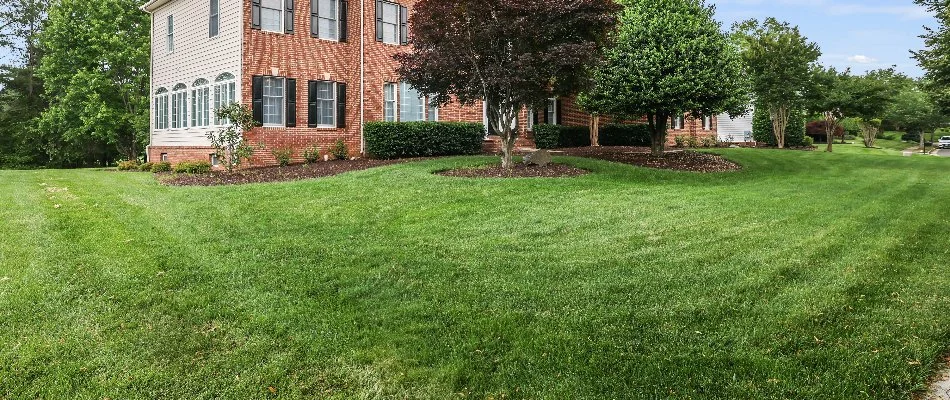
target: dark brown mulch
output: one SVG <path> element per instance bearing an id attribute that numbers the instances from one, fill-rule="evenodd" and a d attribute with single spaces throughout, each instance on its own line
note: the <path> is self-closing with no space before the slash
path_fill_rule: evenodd
<path id="1" fill-rule="evenodd" d="M 341 160 L 308 164 L 294 165 L 283 167 L 267 167 L 236 170 L 232 172 L 218 171 L 207 174 L 192 175 L 188 174 L 159 174 L 159 180 L 166 185 L 175 186 L 211 186 L 290 181 L 326 177 L 348 172 L 412 161 L 417 161 L 421 159 L 387 160 L 359 159 L 357 160 Z"/>
<path id="2" fill-rule="evenodd" d="M 549 164 L 543 167 L 535 165 L 528 165 L 519 163 L 510 169 L 501 168 L 501 165 L 493 165 L 478 167 L 463 168 L 438 172 L 439 175 L 452 177 L 471 178 L 556 178 L 573 177 L 585 175 L 589 173 L 589 171 L 563 164 Z"/>
<path id="3" fill-rule="evenodd" d="M 586 147 L 580 148 L 562 149 L 564 155 L 597 159 L 659 169 L 707 173 L 735 171 L 740 170 L 741 166 L 717 155 L 690 151 L 669 151 L 662 157 L 654 157 L 651 153 L 649 148 L 641 147 Z"/>

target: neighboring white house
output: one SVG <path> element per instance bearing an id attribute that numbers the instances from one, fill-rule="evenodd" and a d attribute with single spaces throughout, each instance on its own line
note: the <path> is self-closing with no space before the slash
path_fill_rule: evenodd
<path id="1" fill-rule="evenodd" d="M 241 102 L 243 0 L 178 1 L 172 0 L 151 0 L 142 8 L 152 15 L 152 31 L 151 50 L 152 64 L 151 85 L 152 97 L 151 146 L 210 146 L 206 133 L 219 129 L 224 123 L 214 117 L 214 109 L 235 102 Z"/>
<path id="2" fill-rule="evenodd" d="M 728 143 L 746 143 L 754 141 L 753 134 L 753 115 L 754 111 L 750 110 L 748 114 L 734 119 L 730 118 L 729 114 L 722 114 L 718 116 L 718 141 Z"/>

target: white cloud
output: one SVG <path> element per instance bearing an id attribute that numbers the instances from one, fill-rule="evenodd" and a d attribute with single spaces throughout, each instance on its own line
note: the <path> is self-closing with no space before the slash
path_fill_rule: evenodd
<path id="1" fill-rule="evenodd" d="M 875 63 L 879 60 L 863 55 L 855 55 L 847 57 L 847 60 L 854 63 L 863 64 L 870 64 Z"/>

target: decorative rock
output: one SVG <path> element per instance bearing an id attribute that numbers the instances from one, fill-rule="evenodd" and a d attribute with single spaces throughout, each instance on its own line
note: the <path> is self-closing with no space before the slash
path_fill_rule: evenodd
<path id="1" fill-rule="evenodd" d="M 551 153 L 546 150 L 539 150 L 532 153 L 528 154 L 523 157 L 523 160 L 526 165 L 535 165 L 543 167 L 551 163 L 552 159 Z"/>

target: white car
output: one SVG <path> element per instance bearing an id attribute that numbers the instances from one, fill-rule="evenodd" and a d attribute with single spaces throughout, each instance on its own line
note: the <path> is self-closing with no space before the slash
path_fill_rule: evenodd
<path id="1" fill-rule="evenodd" d="M 950 136 L 944 136 L 939 139 L 939 140 L 935 146 L 939 149 L 950 149 Z"/>

